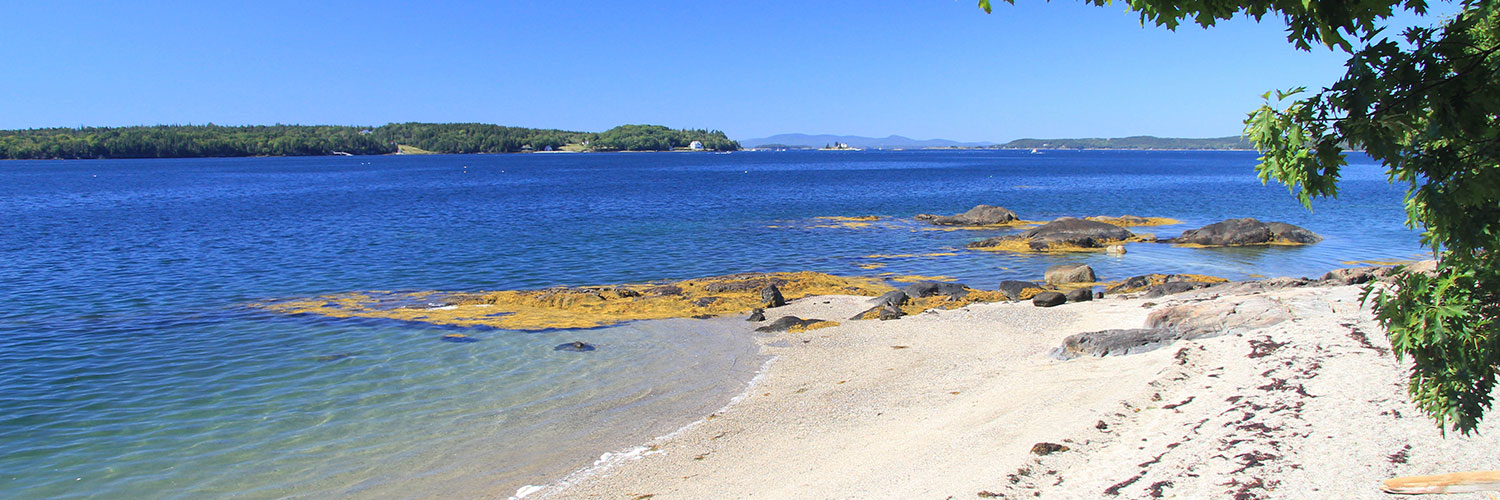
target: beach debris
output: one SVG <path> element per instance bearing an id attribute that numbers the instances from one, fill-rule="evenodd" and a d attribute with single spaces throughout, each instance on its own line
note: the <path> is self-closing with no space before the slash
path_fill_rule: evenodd
<path id="1" fill-rule="evenodd" d="M 1046 290 L 1042 286 L 1034 282 L 1014 280 L 1007 280 L 999 283 L 998 290 L 1010 300 L 1016 301 L 1029 299 Z"/>
<path id="2" fill-rule="evenodd" d="M 760 308 L 755 308 L 751 313 L 747 319 L 747 321 L 752 322 L 756 322 L 765 321 L 764 309 Z"/>
<path id="3" fill-rule="evenodd" d="M 1301 245 L 1319 243 L 1322 237 L 1304 228 L 1281 222 L 1262 222 L 1253 218 L 1239 218 L 1226 220 L 1196 229 L 1186 231 L 1177 237 L 1162 242 L 1188 246 L 1213 247 L 1259 245 Z"/>
<path id="4" fill-rule="evenodd" d="M 1050 285 L 1061 285 L 1079 283 L 1092 283 L 1097 281 L 1097 277 L 1092 267 L 1087 264 L 1074 263 L 1072 264 L 1059 264 L 1048 267 L 1044 273 L 1044 282 Z"/>
<path id="5" fill-rule="evenodd" d="M 1105 223 L 1069 217 L 1062 217 L 1038 227 L 1013 235 L 999 236 L 969 243 L 968 248 L 993 251 L 1024 252 L 1058 252 L 1103 250 L 1109 245 L 1133 241 L 1147 241 L 1154 238 L 1138 235 L 1121 227 Z"/>
<path id="6" fill-rule="evenodd" d="M 955 226 L 987 226 L 1007 224 L 1020 221 L 1018 217 L 1014 212 L 1002 207 L 980 204 L 962 213 L 950 216 L 940 216 L 932 214 L 917 214 L 914 219 L 925 221 L 934 225 Z"/>
<path id="7" fill-rule="evenodd" d="M 774 283 L 766 285 L 761 291 L 761 295 L 763 303 L 763 307 L 768 308 L 780 307 L 786 305 L 786 301 L 781 292 Z"/>
<path id="8" fill-rule="evenodd" d="M 1069 447 L 1060 444 L 1047 442 L 1038 442 L 1031 448 L 1030 452 L 1035 455 L 1043 456 L 1048 455 L 1053 453 L 1069 451 Z"/>
<path id="9" fill-rule="evenodd" d="M 1033 306 L 1042 307 L 1052 307 L 1066 303 L 1067 299 L 1065 295 L 1058 292 L 1046 291 L 1036 294 L 1032 299 Z"/>
<path id="10" fill-rule="evenodd" d="M 587 352 L 596 350 L 596 346 L 580 341 L 575 341 L 567 343 L 561 344 L 554 347 L 554 351 L 579 352 Z"/>
<path id="11" fill-rule="evenodd" d="M 441 337 L 441 340 L 445 342 L 456 343 L 467 343 L 478 342 L 478 339 L 464 334 L 454 333 L 450 334 L 446 334 Z"/>

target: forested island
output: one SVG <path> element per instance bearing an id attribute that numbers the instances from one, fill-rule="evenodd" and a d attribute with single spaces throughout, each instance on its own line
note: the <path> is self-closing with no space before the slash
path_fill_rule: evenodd
<path id="1" fill-rule="evenodd" d="M 1162 138 L 1150 136 L 1134 136 L 1121 138 L 1036 139 L 1019 139 L 995 147 L 1010 149 L 1144 149 L 1167 150 L 1254 150 L 1253 146 L 1241 136 L 1234 136 L 1215 138 Z"/>
<path id="2" fill-rule="evenodd" d="M 514 127 L 475 123 L 393 123 L 378 127 L 278 125 L 264 126 L 172 125 L 117 127 L 54 128 L 0 131 L 0 159 L 178 158 L 209 157 L 359 155 L 393 154 L 403 150 L 444 154 L 509 153 L 533 151 L 666 151 L 691 148 L 696 141 L 706 151 L 737 151 L 740 145 L 718 130 L 674 129 L 656 125 L 622 125 L 600 133 Z"/>

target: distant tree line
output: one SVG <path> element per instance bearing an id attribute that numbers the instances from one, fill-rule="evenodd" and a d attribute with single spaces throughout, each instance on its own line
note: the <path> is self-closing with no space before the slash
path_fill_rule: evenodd
<path id="1" fill-rule="evenodd" d="M 578 150 L 615 151 L 654 151 L 688 147 L 694 141 L 700 141 L 707 150 L 734 151 L 740 146 L 719 131 L 677 130 L 651 125 L 628 125 L 597 133 L 501 126 L 475 123 L 400 123 L 377 127 L 276 125 L 266 126 L 173 125 L 152 126 L 57 128 L 0 131 L 0 159 L 163 158 L 273 156 L 314 156 L 338 154 L 369 155 L 396 153 L 400 144 L 444 154 L 501 153 L 558 149 L 571 145 Z"/>

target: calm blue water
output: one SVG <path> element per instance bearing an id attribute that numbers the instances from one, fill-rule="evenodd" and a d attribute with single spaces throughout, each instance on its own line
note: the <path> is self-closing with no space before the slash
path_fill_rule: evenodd
<path id="1" fill-rule="evenodd" d="M 1420 258 L 1416 233 L 1403 228 L 1402 191 L 1387 184 L 1382 169 L 1361 158 L 1345 170 L 1341 196 L 1304 211 L 1280 185 L 1263 186 L 1253 175 L 1253 152 L 932 152 L 925 151 L 358 157 L 0 162 L 0 421 L 0 488 L 11 498 L 155 498 L 329 496 L 390 497 L 504 495 L 587 464 L 602 451 L 617 450 L 681 426 L 724 404 L 762 362 L 740 321 L 673 320 L 583 331 L 473 331 L 480 343 L 441 343 L 442 328 L 377 321 L 275 316 L 242 307 L 257 300 L 359 290 L 485 290 L 650 281 L 753 271 L 815 270 L 847 275 L 904 274 L 947 275 L 979 288 L 1008 279 L 1037 279 L 1046 266 L 1066 261 L 1090 262 L 1105 280 L 1152 272 L 1191 272 L 1231 277 L 1319 274 L 1346 261 Z M 827 228 L 813 217 L 960 212 L 978 203 L 1006 206 L 1030 221 L 1066 216 L 1135 214 L 1179 218 L 1185 225 L 1140 230 L 1166 236 L 1226 218 L 1247 216 L 1302 225 L 1327 238 L 1313 247 L 1209 250 L 1134 243 L 1125 257 L 1098 255 L 1019 256 L 960 250 L 965 242 L 998 233 L 924 231 L 898 221 L 863 229 Z M 552 345 L 579 338 L 602 346 L 593 353 L 554 353 Z M 955 256 L 874 259 L 869 255 L 942 253 L 959 247 Z"/>

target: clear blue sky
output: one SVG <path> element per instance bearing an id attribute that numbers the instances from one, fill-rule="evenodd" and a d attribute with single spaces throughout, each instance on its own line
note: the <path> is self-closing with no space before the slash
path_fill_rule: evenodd
<path id="1" fill-rule="evenodd" d="M 723 130 L 738 140 L 789 132 L 1003 141 L 1023 137 L 1222 136 L 1239 134 L 1243 117 L 1260 103 L 1259 94 L 1273 88 L 1328 85 L 1342 73 L 1342 55 L 1324 50 L 1297 52 L 1285 40 L 1280 22 L 1233 21 L 1213 29 L 1144 27 L 1120 6 L 1094 7 L 1068 1 L 1000 4 L 987 16 L 971 0 L 684 2 L 280 2 L 152 1 L 128 2 L 20 1 L 5 1 L 6 27 L 0 30 L 0 128 L 157 124 L 383 124 L 389 122 L 477 122 L 598 132 L 625 122 Z"/>

